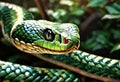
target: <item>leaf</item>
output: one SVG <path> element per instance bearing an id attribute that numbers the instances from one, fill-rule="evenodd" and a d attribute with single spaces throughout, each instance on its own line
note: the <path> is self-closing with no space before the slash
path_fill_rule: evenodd
<path id="1" fill-rule="evenodd" d="M 114 51 L 120 50 L 120 44 L 118 44 L 114 46 L 110 52 L 111 53 L 116 52 Z"/>
<path id="2" fill-rule="evenodd" d="M 106 14 L 105 17 L 104 15 L 102 19 L 119 19 L 120 17 L 120 5 L 116 3 L 115 3 L 111 6 L 107 6 L 105 7 L 109 14 Z"/>
<path id="3" fill-rule="evenodd" d="M 93 51 L 98 50 L 103 48 L 103 46 L 99 44 L 97 44 L 94 48 L 93 46 Z"/>
<path id="4" fill-rule="evenodd" d="M 58 9 L 57 11 L 53 13 L 53 17 L 57 19 L 60 19 L 60 17 L 65 15 L 66 13 L 67 12 L 63 9 Z"/>
<path id="5" fill-rule="evenodd" d="M 76 17 L 70 17 L 72 18 L 68 18 L 70 23 L 73 23 L 77 25 L 80 25 L 80 21 L 81 23 L 80 19 L 74 18 Z M 73 20 L 70 20 L 71 19 Z"/>
<path id="6" fill-rule="evenodd" d="M 120 30 L 116 29 L 117 30 L 113 29 L 112 28 L 111 32 L 114 39 L 119 40 L 120 40 Z"/>
<path id="7" fill-rule="evenodd" d="M 83 41 L 82 47 L 84 47 L 86 49 L 95 51 L 96 50 L 105 49 L 103 48 L 110 49 L 111 46 L 112 48 L 113 44 L 110 40 L 110 35 L 111 35 L 109 31 L 108 30 L 104 31 L 103 30 L 101 31 L 102 30 L 96 31 L 98 30 L 92 32 L 92 37 L 87 40 L 84 42 Z"/>
<path id="8" fill-rule="evenodd" d="M 30 12 L 37 13 L 39 14 L 40 13 L 39 9 L 35 7 L 32 7 L 28 9 Z"/>
<path id="9" fill-rule="evenodd" d="M 120 5 L 117 3 L 115 3 L 109 6 L 107 6 L 105 7 L 107 11 L 111 14 L 116 14 L 120 15 Z"/>
<path id="10" fill-rule="evenodd" d="M 71 15 L 79 16 L 83 14 L 84 14 L 84 10 L 81 8 L 78 8 L 74 9 L 71 13 Z"/>
<path id="11" fill-rule="evenodd" d="M 120 5 L 118 3 L 114 3 L 113 6 L 118 10 L 120 10 Z"/>
<path id="12" fill-rule="evenodd" d="M 87 6 L 90 7 L 103 7 L 105 4 L 106 6 L 107 0 L 90 0 L 90 1 Z"/>
<path id="13" fill-rule="evenodd" d="M 120 14 L 120 10 L 117 9 L 113 6 L 107 6 L 105 7 L 107 11 L 111 14 Z"/>
<path id="14" fill-rule="evenodd" d="M 104 16 L 103 15 L 102 19 L 119 19 L 120 18 L 120 14 L 118 15 L 112 15 L 108 14 Z"/>

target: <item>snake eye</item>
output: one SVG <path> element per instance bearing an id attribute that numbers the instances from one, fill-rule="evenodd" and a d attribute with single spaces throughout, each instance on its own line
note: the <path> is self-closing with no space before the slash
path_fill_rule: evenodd
<path id="1" fill-rule="evenodd" d="M 55 35 L 52 31 L 51 29 L 45 29 L 43 33 L 45 40 L 49 41 L 53 41 L 55 37 Z"/>

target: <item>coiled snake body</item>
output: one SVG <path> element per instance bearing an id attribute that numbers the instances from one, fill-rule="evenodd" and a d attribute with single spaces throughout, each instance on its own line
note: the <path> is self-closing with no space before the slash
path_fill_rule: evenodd
<path id="1" fill-rule="evenodd" d="M 33 17 L 28 11 L 21 7 L 12 4 L 0 2 L 0 19 L 2 22 L 2 29 L 4 37 L 9 41 L 17 48 L 22 51 L 25 52 L 35 55 L 45 54 L 43 56 L 46 58 L 50 58 L 66 64 L 77 68 L 82 69 L 88 72 L 97 74 L 101 76 L 104 76 L 116 79 L 120 79 L 120 60 L 111 59 L 98 56 L 77 50 L 79 46 L 80 43 L 79 38 L 80 40 L 79 31 L 76 25 L 69 23 L 55 23 L 43 20 L 34 20 Z M 8 62 L 0 61 L 0 76 L 3 80 L 7 80 L 15 82 L 21 81 L 30 82 L 30 81 L 35 82 L 45 82 L 49 81 L 52 82 L 64 82 L 62 81 L 69 82 L 79 82 L 80 80 L 79 78 L 70 72 L 64 70 L 56 69 L 39 68 L 10 63 Z"/>

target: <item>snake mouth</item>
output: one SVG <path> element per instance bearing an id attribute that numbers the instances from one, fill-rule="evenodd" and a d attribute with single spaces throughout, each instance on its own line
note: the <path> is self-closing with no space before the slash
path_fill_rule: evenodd
<path id="1" fill-rule="evenodd" d="M 78 49 L 80 45 L 80 41 L 76 42 L 78 43 L 74 43 L 74 45 L 69 48 L 65 50 L 53 50 L 47 49 L 45 50 L 52 54 L 67 54 L 76 50 L 78 50 Z"/>
<path id="2" fill-rule="evenodd" d="M 78 40 L 77 42 L 73 42 L 75 43 L 70 46 L 68 46 L 70 47 L 64 50 L 59 49 L 61 50 L 57 50 L 49 48 L 42 47 L 43 51 L 43 54 L 49 54 L 47 53 L 52 54 L 67 54 L 74 51 L 78 49 L 80 45 L 80 41 Z M 66 44 L 66 45 L 71 42 L 72 43 L 74 43 L 70 41 L 66 41 L 66 37 L 64 40 L 64 44 Z M 51 47 L 52 47 L 52 46 L 51 45 Z"/>
<path id="3" fill-rule="evenodd" d="M 42 50 L 42 52 L 40 53 L 44 54 L 58 54 L 56 55 L 62 54 L 66 54 L 74 51 L 78 49 L 78 46 L 74 45 L 70 48 L 65 50 L 53 50 L 45 48 L 41 48 Z M 35 53 L 38 54 L 39 54 L 39 53 Z"/>
<path id="4" fill-rule="evenodd" d="M 69 39 L 65 38 L 64 37 L 60 43 L 59 40 L 55 40 L 51 42 L 49 41 L 40 40 L 34 41 L 34 43 L 33 44 L 36 49 L 38 48 L 39 50 L 38 54 L 39 53 L 46 53 L 50 54 L 48 53 L 55 54 L 62 54 L 71 52 L 78 49 L 79 47 L 79 40 L 74 41 L 73 39 L 73 41 Z"/>
<path id="5" fill-rule="evenodd" d="M 61 54 L 65 54 L 69 53 L 78 49 L 80 47 L 76 44 L 72 45 L 70 48 L 63 50 L 57 50 L 49 48 L 46 48 L 42 46 L 35 45 L 34 43 L 30 44 L 31 43 L 25 43 L 22 41 L 12 40 L 12 42 L 19 50 L 32 54 L 54 54 L 58 55 Z"/>
<path id="6" fill-rule="evenodd" d="M 70 48 L 62 49 L 55 49 L 54 47 L 52 48 L 51 49 L 52 45 L 49 45 L 49 48 L 45 47 L 43 47 L 48 45 L 44 45 L 45 46 L 42 45 L 41 46 L 34 43 L 26 43 L 22 41 L 11 39 L 12 43 L 20 50 L 31 54 L 66 54 L 76 50 L 79 48 L 79 44 L 78 46 L 79 42 L 79 41 L 73 44 L 73 42 L 69 41 L 68 44 L 71 42 L 72 45 L 68 47 Z M 44 42 L 40 44 L 49 44 L 48 43 L 44 41 Z M 53 46 L 55 45 L 54 43 Z M 39 42 L 41 42 L 40 40 Z"/>

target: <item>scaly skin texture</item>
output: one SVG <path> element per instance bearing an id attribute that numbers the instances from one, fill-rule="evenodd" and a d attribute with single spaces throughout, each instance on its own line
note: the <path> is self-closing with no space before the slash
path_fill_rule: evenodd
<path id="1" fill-rule="evenodd" d="M 3 26 L 2 29 L 4 37 L 9 41 L 16 47 L 22 51 L 30 53 L 38 54 L 39 53 L 46 53 L 42 51 L 46 51 L 47 52 L 46 48 L 50 49 L 52 45 L 55 45 L 53 41 L 49 48 L 44 41 L 45 40 L 43 36 L 41 34 L 43 33 L 43 29 L 46 29 L 42 26 L 45 25 L 47 26 L 48 23 L 50 26 L 56 26 L 56 30 L 58 25 L 59 27 L 59 23 L 54 23 L 46 21 L 45 22 L 42 20 L 37 21 L 33 20 L 33 16 L 27 11 L 21 7 L 12 4 L 4 3 L 0 2 L 0 18 L 2 22 Z M 68 71 L 60 69 L 56 69 L 40 68 L 15 64 L 7 62 L 0 61 L 0 78 L 4 81 L 8 81 L 17 82 L 21 81 L 30 82 L 46 82 L 50 81 L 51 82 L 78 82 L 80 81 L 78 77 L 72 73 Z M 66 48 L 69 48 L 69 44 L 67 47 L 64 48 L 64 45 L 63 43 L 63 48 L 60 48 L 66 52 L 64 49 Z M 59 40 L 59 36 L 58 38 L 57 36 L 55 40 Z M 44 44 L 46 45 L 42 45 L 40 44 Z M 59 46 L 59 44 L 58 47 L 56 49 L 60 47 Z M 53 49 L 55 48 L 53 48 L 52 51 L 54 51 Z M 60 50 L 58 49 L 59 51 L 60 53 Z M 47 27 L 50 28 L 52 27 Z M 54 32 L 56 32 L 55 30 Z M 42 48 L 40 47 L 42 46 Z M 47 43 L 48 44 L 49 42 Z M 66 46 L 66 43 L 65 45 Z"/>
<path id="2" fill-rule="evenodd" d="M 87 53 L 79 50 L 75 51 L 74 50 L 78 49 L 80 43 L 79 38 L 80 40 L 79 31 L 76 25 L 69 23 L 55 23 L 43 20 L 34 20 L 32 15 L 27 11 L 25 9 L 15 5 L 1 2 L 0 5 L 0 18 L 4 27 L 2 29 L 4 37 L 9 41 L 17 48 L 22 51 L 25 52 L 32 54 L 45 54 L 42 56 L 46 57 L 62 62 L 71 66 L 79 68 L 91 73 L 94 73 L 103 76 L 112 77 L 110 78 L 120 79 L 120 60 L 116 60 L 107 58 L 105 58 Z M 73 75 L 72 73 L 64 70 L 54 69 L 49 69 L 32 67 L 19 65 L 0 61 L 0 77 L 4 78 L 2 80 L 19 81 L 30 81 L 34 82 L 39 81 L 48 81 L 48 80 L 52 82 L 60 81 L 71 82 L 78 82 L 80 81 L 77 76 Z M 55 54 L 57 55 L 52 55 Z"/>
<path id="3" fill-rule="evenodd" d="M 91 54 L 78 50 L 79 51 L 75 51 L 66 55 L 62 54 L 64 55 L 58 55 L 60 56 L 54 55 L 49 55 L 45 54 L 44 56 L 48 58 L 55 59 L 53 60 L 59 61 L 72 66 L 75 67 L 82 69 L 83 69 L 88 72 L 91 73 L 95 74 L 94 73 L 100 76 L 106 76 L 111 78 L 120 79 L 120 61 L 118 60 L 106 58 L 98 56 Z"/>
<path id="4" fill-rule="evenodd" d="M 7 62 L 0 61 L 0 77 L 3 81 L 7 81 L 8 82 L 8 81 L 13 82 L 49 82 L 47 81 L 54 82 L 78 82 L 80 81 L 79 78 L 70 72 L 68 71 L 57 69 L 56 69 L 40 68 L 27 66 L 16 64 L 11 63 Z"/>

